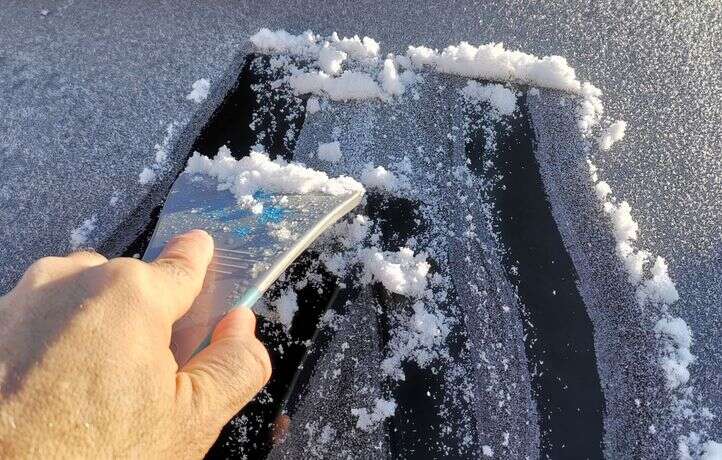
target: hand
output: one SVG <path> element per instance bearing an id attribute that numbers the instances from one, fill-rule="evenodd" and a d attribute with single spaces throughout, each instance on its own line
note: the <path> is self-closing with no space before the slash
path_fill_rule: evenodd
<path id="1" fill-rule="evenodd" d="M 85 457 L 200 458 L 207 452 L 222 428 L 268 381 L 271 370 L 268 352 L 255 337 L 255 316 L 247 309 L 232 310 L 216 327 L 210 345 L 179 369 L 169 348 L 172 324 L 186 312 L 201 289 L 205 273 L 213 253 L 213 242 L 206 232 L 192 231 L 170 241 L 156 261 L 149 264 L 132 258 L 107 259 L 97 253 L 77 252 L 65 257 L 46 257 L 31 266 L 13 290 L 0 299 L 0 458 L 76 458 Z"/>

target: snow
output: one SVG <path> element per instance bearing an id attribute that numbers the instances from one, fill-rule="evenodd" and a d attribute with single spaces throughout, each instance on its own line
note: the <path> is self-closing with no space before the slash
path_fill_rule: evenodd
<path id="1" fill-rule="evenodd" d="M 680 437 L 678 441 L 678 460 L 722 460 L 722 444 L 712 440 L 702 443 L 701 438 L 701 434 L 696 432 L 690 432 L 688 435 Z"/>
<path id="2" fill-rule="evenodd" d="M 381 282 L 386 289 L 397 294 L 418 298 L 424 296 L 427 284 L 427 277 L 430 267 L 424 253 L 415 254 L 411 248 L 403 247 L 396 252 L 381 251 L 375 247 L 363 249 L 361 256 L 361 261 L 364 267 L 365 280 L 367 284 L 373 281 Z"/>
<path id="3" fill-rule="evenodd" d="M 294 317 L 299 308 L 297 302 L 297 293 L 291 288 L 285 290 L 276 302 L 276 311 L 278 316 L 278 320 L 286 330 L 290 329 Z"/>
<path id="4" fill-rule="evenodd" d="M 326 43 L 319 51 L 319 63 L 324 72 L 328 74 L 335 75 L 341 72 L 342 68 L 341 65 L 348 55 L 344 52 L 338 50 Z"/>
<path id="5" fill-rule="evenodd" d="M 598 140 L 600 149 L 605 150 L 609 150 L 613 144 L 619 141 L 624 137 L 626 129 L 627 123 L 621 120 L 618 120 L 611 124 L 603 133 Z"/>
<path id="6" fill-rule="evenodd" d="M 601 100 L 602 91 L 589 82 L 585 82 L 581 87 L 581 94 L 583 98 L 577 109 L 578 117 L 578 126 L 583 135 L 588 136 L 592 134 L 592 128 L 599 123 L 604 112 L 603 104 Z"/>
<path id="7" fill-rule="evenodd" d="M 493 457 L 494 453 L 493 449 L 489 446 L 487 445 L 483 445 L 482 448 L 482 454 L 486 457 Z"/>
<path id="8" fill-rule="evenodd" d="M 143 185 L 147 185 L 152 183 L 156 180 L 156 175 L 154 171 L 149 167 L 144 167 L 138 177 L 139 183 Z"/>
<path id="9" fill-rule="evenodd" d="M 675 389 L 684 384 L 689 380 L 690 374 L 688 368 L 695 358 L 692 354 L 690 350 L 692 342 L 692 336 L 690 328 L 684 320 L 680 318 L 667 315 L 661 318 L 655 325 L 654 330 L 658 335 L 663 336 L 665 344 L 663 354 L 660 360 L 661 366 L 665 373 L 668 389 Z"/>
<path id="10" fill-rule="evenodd" d="M 604 210 L 609 213 L 612 219 L 614 236 L 618 242 L 625 242 L 637 239 L 637 233 L 639 228 L 637 222 L 631 217 L 631 207 L 628 202 L 622 201 L 619 205 L 615 205 L 611 202 L 604 202 Z"/>
<path id="11" fill-rule="evenodd" d="M 625 269 L 628 274 L 628 279 L 631 284 L 636 285 L 641 281 L 644 273 L 644 268 L 650 257 L 650 253 L 646 251 L 642 250 L 637 251 L 628 241 L 622 241 L 617 243 L 616 251 L 619 258 L 623 261 Z"/>
<path id="12" fill-rule="evenodd" d="M 378 398 L 376 398 L 374 408 L 370 411 L 365 408 L 352 408 L 351 411 L 352 415 L 358 417 L 356 425 L 356 428 L 368 432 L 372 431 L 377 425 L 395 414 L 397 405 L 395 401 Z"/>
<path id="13" fill-rule="evenodd" d="M 84 220 L 80 226 L 72 230 L 70 236 L 70 247 L 74 250 L 86 245 L 89 241 L 90 235 L 96 228 L 98 221 L 97 216 L 93 215 L 91 218 Z"/>
<path id="14" fill-rule="evenodd" d="M 344 71 L 339 77 L 332 77 L 328 74 L 322 71 L 314 71 L 293 75 L 289 77 L 289 83 L 295 94 L 299 95 L 309 93 L 324 96 L 336 101 L 360 100 L 377 98 L 381 98 L 382 92 L 377 82 L 367 73 L 355 71 Z"/>
<path id="15" fill-rule="evenodd" d="M 330 178 L 326 173 L 314 170 L 297 163 L 289 163 L 280 158 L 272 160 L 262 150 L 252 149 L 249 155 L 238 160 L 233 158 L 229 149 L 224 145 L 212 160 L 195 152 L 187 163 L 186 172 L 205 174 L 217 179 L 219 190 L 229 190 L 236 198 L 240 206 L 256 213 L 262 213 L 263 205 L 252 196 L 260 190 L 272 193 L 286 194 L 319 192 L 334 195 L 341 195 L 365 190 L 362 185 L 350 177 L 346 176 Z"/>
<path id="16" fill-rule="evenodd" d="M 406 54 L 416 67 L 429 66 L 440 72 L 481 79 L 501 81 L 511 81 L 567 91 L 578 94 L 583 86 L 576 77 L 574 69 L 568 65 L 566 59 L 560 56 L 545 56 L 541 58 L 519 51 L 507 50 L 502 43 L 492 43 L 476 46 L 462 40 L 458 45 L 451 45 L 440 51 L 422 46 L 409 46 Z"/>
<path id="17" fill-rule="evenodd" d="M 722 444 L 711 440 L 703 443 L 703 452 L 701 456 L 700 455 L 700 460 L 722 460 Z"/>
<path id="18" fill-rule="evenodd" d="M 611 192 L 612 191 L 610 186 L 607 182 L 603 181 L 599 181 L 595 186 L 595 191 L 597 196 L 600 201 L 604 201 Z"/>
<path id="19" fill-rule="evenodd" d="M 405 86 L 400 77 L 397 71 L 393 58 L 386 58 L 384 61 L 381 77 L 382 86 L 385 92 L 391 96 L 402 95 L 405 90 Z"/>
<path id="20" fill-rule="evenodd" d="M 316 113 L 320 111 L 321 110 L 321 106 L 318 98 L 316 97 L 310 97 L 307 102 L 306 109 L 307 113 L 310 114 Z"/>
<path id="21" fill-rule="evenodd" d="M 391 192 L 395 192 L 404 187 L 404 181 L 402 180 L 393 173 L 382 166 L 373 167 L 371 164 L 367 164 L 361 174 L 361 181 L 366 187 Z"/>
<path id="22" fill-rule="evenodd" d="M 338 163 L 342 157 L 342 153 L 340 148 L 340 144 L 337 140 L 332 142 L 319 144 L 317 155 L 319 159 L 333 163 Z"/>
<path id="23" fill-rule="evenodd" d="M 486 101 L 490 106 L 496 119 L 503 115 L 510 116 L 516 110 L 517 100 L 516 93 L 500 84 L 483 84 L 469 79 L 466 86 L 461 91 L 464 97 L 472 101 Z"/>
<path id="24" fill-rule="evenodd" d="M 714 201 L 709 199 L 709 185 L 703 195 L 705 180 L 709 184 L 716 170 L 713 164 L 707 174 L 703 174 L 701 169 L 692 167 L 691 170 L 701 172 L 690 181 L 681 176 L 678 181 L 671 182 L 660 165 L 679 160 L 674 155 L 681 145 L 696 153 L 686 158 L 685 162 L 701 161 L 705 156 L 709 158 L 709 148 L 714 149 L 715 142 L 709 142 L 709 136 L 696 134 L 714 132 L 716 113 L 703 110 L 701 108 L 713 106 L 704 102 L 715 92 L 701 90 L 705 84 L 699 81 L 714 79 L 715 74 L 703 71 L 715 60 L 704 63 L 706 53 L 705 39 L 697 40 L 694 54 L 678 53 L 679 35 L 675 32 L 684 30 L 685 24 L 701 24 L 694 18 L 701 19 L 695 8 L 689 8 L 690 20 L 681 22 L 676 28 L 673 16 L 671 23 L 667 12 L 660 12 L 658 19 L 660 27 L 648 28 L 634 26 L 649 20 L 648 15 L 630 15 L 631 4 L 627 7 L 621 4 L 618 8 L 601 15 L 594 27 L 574 27 L 584 12 L 571 5 L 566 12 L 550 11 L 548 7 L 518 4 L 511 8 L 490 9 L 482 14 L 471 10 L 469 15 L 461 15 L 444 8 L 436 9 L 440 16 L 431 20 L 440 27 L 428 27 L 418 14 L 409 14 L 407 10 L 389 5 L 388 12 L 384 12 L 385 24 L 394 24 L 394 31 L 387 33 L 383 32 L 384 48 L 404 46 L 399 41 L 415 36 L 436 44 L 447 44 L 450 37 L 493 37 L 499 40 L 503 38 L 506 42 L 523 44 L 531 49 L 550 51 L 563 49 L 576 57 L 588 73 L 599 69 L 598 77 L 604 88 L 613 88 L 621 103 L 615 106 L 620 108 L 633 107 L 637 113 L 660 113 L 668 115 L 659 117 L 638 117 L 634 124 L 645 124 L 630 142 L 629 149 L 634 153 L 627 156 L 617 155 L 614 165 L 606 164 L 611 174 L 624 175 L 627 170 L 638 170 L 634 177 L 640 181 L 635 185 L 627 185 L 621 180 L 619 187 L 637 187 L 633 192 L 635 202 L 643 202 L 651 196 L 664 196 L 668 206 L 675 206 L 674 189 L 688 193 L 690 182 L 695 183 L 693 199 L 699 197 L 699 206 L 684 206 L 692 212 L 680 208 L 679 219 L 687 224 L 682 232 L 686 241 L 698 241 L 696 233 L 705 221 L 704 203 Z M 86 178 L 104 172 L 109 163 L 99 155 L 103 152 L 112 153 L 120 141 L 129 153 L 124 163 L 138 169 L 130 171 L 130 180 L 134 181 L 137 174 L 143 166 L 142 159 L 131 157 L 131 152 L 147 151 L 154 141 L 147 133 L 152 131 L 152 127 L 142 130 L 127 129 L 147 117 L 154 122 L 159 118 L 174 116 L 175 106 L 167 104 L 159 104 L 158 98 L 141 98 L 137 101 L 121 99 L 137 88 L 138 80 L 129 78 L 126 71 L 115 73 L 101 72 L 97 79 L 82 74 L 82 68 L 99 68 L 99 66 L 81 66 L 77 70 L 72 68 L 62 69 L 60 73 L 62 79 L 85 82 L 82 94 L 72 95 L 72 103 L 83 110 L 57 112 L 49 110 L 38 114 L 39 126 L 63 126 L 71 128 L 82 125 L 86 113 L 96 113 L 95 108 L 110 100 L 117 99 L 126 102 L 113 120 L 102 124 L 103 129 L 96 129 L 86 134 L 78 130 L 72 141 L 59 141 L 58 147 L 50 148 L 54 139 L 45 140 L 41 137 L 29 144 L 28 151 L 38 152 L 44 150 L 50 157 L 55 149 L 64 155 L 69 151 L 78 153 L 71 156 L 73 169 L 63 177 L 71 177 L 80 159 L 90 166 L 89 159 L 96 163 L 97 169 L 86 169 Z M 142 84 L 142 94 L 165 94 L 165 87 L 182 88 L 199 76 L 191 74 L 199 68 L 209 68 L 213 78 L 221 78 L 230 64 L 230 57 L 236 56 L 237 36 L 244 34 L 247 21 L 238 19 L 236 15 L 228 13 L 219 7 L 217 11 L 220 18 L 228 22 L 217 22 L 227 34 L 210 34 L 204 25 L 209 22 L 199 17 L 197 21 L 188 21 L 179 37 L 173 37 L 173 22 L 179 17 L 190 17 L 195 15 L 180 10 L 173 14 L 157 11 L 147 11 L 152 15 L 157 15 L 157 21 L 150 21 L 158 27 L 151 27 L 154 31 L 163 30 L 169 33 L 168 40 L 149 41 L 141 26 L 136 31 L 139 40 L 144 40 L 151 45 L 150 51 L 160 56 L 172 54 L 177 51 L 178 62 L 185 64 L 170 66 L 179 69 L 179 73 L 168 78 L 156 79 L 150 78 Z M 299 16 L 292 14 L 277 14 L 284 11 L 284 6 L 257 9 L 259 14 L 271 16 L 270 24 L 299 28 L 299 24 L 317 27 L 328 27 L 333 24 L 328 17 L 337 17 L 339 30 L 363 31 L 364 24 L 368 24 L 369 10 L 373 11 L 372 5 L 362 3 L 359 8 L 347 9 L 348 16 L 342 14 L 344 9 L 330 7 L 328 16 L 316 12 L 326 7 L 311 6 Z M 84 48 L 82 38 L 71 29 L 78 29 L 82 35 L 82 27 L 69 27 L 75 23 L 63 25 L 52 14 L 57 29 L 50 41 L 57 40 L 58 48 L 37 46 L 34 40 L 18 40 L 14 43 L 22 50 L 24 41 L 28 52 L 39 70 L 53 70 L 52 63 L 65 63 L 62 59 L 48 59 L 39 50 L 46 50 L 52 55 L 60 50 L 66 53 Z M 123 47 L 114 46 L 113 42 L 123 44 L 122 35 L 117 38 L 115 30 L 129 30 L 128 26 L 109 29 L 108 39 L 98 43 L 98 55 L 115 60 L 122 65 Z M 665 254 L 676 274 L 686 277 L 690 258 L 682 255 Z M 696 298 L 702 298 L 701 302 L 715 305 L 714 291 L 709 302 L 707 296 L 692 296 L 684 299 L 684 308 L 680 314 L 696 315 L 698 306 L 694 304 Z M 610 18 L 628 26 L 620 29 L 621 35 L 614 40 L 598 41 L 605 38 L 604 30 L 609 30 L 603 23 Z M 632 63 L 624 57 L 624 47 L 649 51 L 648 55 L 654 58 Z M 86 217 L 90 215 L 92 206 L 103 206 L 107 201 L 107 194 L 99 193 L 102 203 L 87 196 L 87 207 L 74 215 Z M 37 243 L 39 234 L 42 242 L 50 232 L 38 225 L 35 238 L 29 238 L 28 248 L 36 245 L 43 248 L 38 251 L 47 251 L 50 246 Z M 660 203 L 659 214 L 654 216 L 649 225 L 674 225 L 678 222 L 670 222 L 663 205 Z M 684 66 L 699 67 L 700 79 L 688 78 L 688 73 L 680 72 L 676 56 L 680 56 Z M 9 120 L 21 120 L 15 107 L 25 110 L 32 105 L 8 101 Z M 169 75 L 173 69 L 149 62 L 152 67 L 146 67 L 145 72 L 149 75 Z M 138 204 L 130 190 L 128 196 L 124 198 L 123 209 L 117 215 L 127 215 L 127 208 L 131 209 Z M 108 222 L 103 217 L 99 235 L 110 234 L 120 221 Z M 673 42 L 661 41 L 649 46 L 665 29 L 675 33 Z M 87 8 L 77 8 L 72 11 L 68 10 L 67 19 L 73 17 L 79 21 L 83 21 L 83 12 L 87 16 Z M 548 33 L 549 17 L 554 17 L 552 26 L 564 32 L 560 34 Z M 39 98 L 45 90 L 45 84 L 25 85 L 34 88 Z M 673 95 L 670 97 L 648 97 L 651 84 L 656 94 Z M 35 30 L 32 36 L 43 42 L 45 31 Z M 665 132 L 665 126 L 658 126 L 674 119 L 674 128 Z M 20 145 L 25 145 L 24 137 L 31 138 L 35 133 L 31 130 L 27 135 L 17 138 Z M 645 166 L 641 168 L 626 164 L 630 158 Z M 9 266 L 13 254 L 4 253 L 2 258 Z M 68 234 L 67 228 L 57 237 L 65 242 Z M 28 91 L 15 93 L 24 96 L 18 99 L 24 102 L 32 99 L 25 97 Z M 654 244 L 664 248 L 667 241 L 661 238 Z M 62 164 L 59 157 L 45 163 L 56 167 L 55 161 Z M 511 17 L 518 13 L 519 24 L 510 22 Z M 700 32 L 709 44 L 709 30 Z M 681 239 L 675 250 L 687 247 Z M 250 23 L 263 24 L 264 18 L 260 17 Z M 78 225 L 79 221 L 66 223 L 68 228 Z M 677 174 L 683 175 L 678 168 L 667 168 Z M 11 26 L 6 35 L 11 38 L 14 30 Z M 187 104 L 181 110 L 193 109 L 193 104 Z M 659 162 L 652 161 L 650 156 L 665 159 Z M 62 190 L 52 190 L 60 199 Z M 182 100 L 186 93 L 184 89 L 177 99 Z M 685 295 L 690 291 L 688 286 L 683 293 L 680 287 L 680 294 Z M 657 4 L 646 2 L 654 11 Z M 103 139 L 111 139 L 113 144 L 103 143 Z M 81 196 L 71 190 L 69 196 Z M 692 271 L 699 280 L 703 275 Z M 690 214 L 698 216 L 693 219 L 686 219 Z M 704 248 L 705 242 L 701 240 L 700 251 Z M 679 78 L 690 80 L 679 84 Z M 666 134 L 655 139 L 655 133 Z M 699 252 L 694 252 L 692 259 L 697 258 Z M 92 46 L 84 46 L 90 50 L 97 50 Z M 92 151 L 83 145 L 93 145 Z M 676 231 L 669 231 L 670 235 L 678 235 Z M 672 253 L 672 246 L 667 246 L 667 251 Z M 32 20 L 25 25 L 32 28 Z M 655 145 L 653 149 L 644 149 L 650 145 Z M 698 281 L 705 290 L 704 281 Z M 659 61 L 670 64 L 660 66 Z M 37 193 L 41 200 L 46 196 Z M 10 56 L 11 68 L 14 56 Z M 2 184 L 8 184 L 10 180 L 4 180 Z M 9 152 L 15 154 L 11 145 Z M 12 274 L 5 278 L 12 280 Z M 49 21 L 36 21 L 44 24 Z M 39 253 L 33 250 L 34 257 Z M 558 39 L 563 36 L 562 44 Z M 663 195 L 660 191 L 670 192 Z M 705 260 L 700 254 L 698 259 Z M 227 37 L 236 37 L 230 41 Z M 708 218 L 706 222 L 715 222 Z M 10 137 L 14 136 L 11 128 Z M 700 327 L 710 324 L 705 322 Z M 34 176 L 43 177 L 40 173 Z M 712 152 L 715 156 L 720 152 Z"/>
<path id="25" fill-rule="evenodd" d="M 352 57 L 356 59 L 368 59 L 377 57 L 380 50 L 380 44 L 375 40 L 366 36 L 360 39 L 358 35 L 350 38 L 339 38 L 338 34 L 335 31 L 330 38 L 335 47 L 347 53 Z"/>
<path id="26" fill-rule="evenodd" d="M 368 235 L 370 230 L 370 221 L 368 217 L 358 214 L 351 217 L 349 221 L 343 221 L 339 222 L 326 231 L 326 235 L 330 238 L 337 240 L 347 249 L 355 248 L 364 241 Z M 341 257 L 340 253 L 335 255 Z M 338 274 L 338 271 L 333 272 Z"/>
<path id="27" fill-rule="evenodd" d="M 640 304 L 644 304 L 648 302 L 661 303 L 668 305 L 675 303 L 679 299 L 679 295 L 673 282 L 668 273 L 668 267 L 664 258 L 658 255 L 651 270 L 652 277 L 644 281 L 637 291 L 637 297 Z"/>
<path id="28" fill-rule="evenodd" d="M 305 54 L 311 52 L 319 52 L 316 48 L 316 39 L 313 33 L 309 31 L 299 35 L 293 35 L 283 30 L 272 31 L 266 28 L 261 28 L 259 31 L 250 37 L 250 41 L 260 50 L 266 52 L 290 52 L 298 54 Z"/>
<path id="29" fill-rule="evenodd" d="M 154 144 L 154 163 L 150 166 L 145 166 L 138 176 L 139 183 L 142 185 L 149 185 L 155 182 L 159 172 L 165 167 L 168 157 L 168 152 L 171 147 L 171 142 L 175 135 L 177 123 L 175 121 L 167 124 L 162 142 Z"/>
<path id="30" fill-rule="evenodd" d="M 416 301 L 413 306 L 413 313 L 409 316 L 399 314 L 400 326 L 392 331 L 391 340 L 388 345 L 391 353 L 381 362 L 381 369 L 386 375 L 395 380 L 406 380 L 402 365 L 403 361 L 408 360 L 415 362 L 418 367 L 423 368 L 429 366 L 434 359 L 441 357 L 444 353 L 444 346 L 450 331 L 450 319 L 439 311 L 432 311 L 424 305 L 424 301 Z"/>
<path id="31" fill-rule="evenodd" d="M 209 80 L 205 78 L 202 78 L 195 81 L 192 85 L 192 91 L 185 98 L 196 103 L 199 103 L 206 99 L 209 93 L 210 88 L 210 84 Z"/>

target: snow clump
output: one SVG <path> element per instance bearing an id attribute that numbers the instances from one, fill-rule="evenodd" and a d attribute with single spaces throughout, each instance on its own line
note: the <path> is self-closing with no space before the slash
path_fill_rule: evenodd
<path id="1" fill-rule="evenodd" d="M 192 85 L 192 91 L 185 98 L 196 103 L 199 103 L 206 99 L 209 93 L 210 85 L 210 81 L 204 78 L 202 78 L 195 81 Z"/>
<path id="2" fill-rule="evenodd" d="M 367 187 L 389 192 L 397 192 L 400 190 L 408 187 L 407 180 L 403 177 L 398 176 L 382 166 L 373 167 L 373 164 L 367 164 L 361 172 L 361 182 Z"/>
<path id="3" fill-rule="evenodd" d="M 261 150 L 252 149 L 249 156 L 236 160 L 227 146 L 222 146 L 213 160 L 195 152 L 189 160 L 185 171 L 192 174 L 202 173 L 217 179 L 219 190 L 229 190 L 236 198 L 239 205 L 257 214 L 263 211 L 263 204 L 254 198 L 254 194 L 261 190 L 272 193 L 301 194 L 316 192 L 338 195 L 364 191 L 364 187 L 351 177 L 345 176 L 330 178 L 326 173 L 314 170 L 297 163 L 289 163 L 280 158 L 272 160 Z"/>
<path id="4" fill-rule="evenodd" d="M 397 405 L 395 401 L 376 398 L 374 408 L 370 411 L 365 408 L 352 408 L 351 411 L 352 415 L 358 417 L 356 425 L 356 428 L 368 432 L 372 431 L 374 427 L 388 418 L 393 416 L 395 413 Z"/>
<path id="5" fill-rule="evenodd" d="M 627 123 L 621 120 L 618 120 L 610 125 L 603 133 L 599 138 L 598 141 L 600 149 L 605 150 L 609 150 L 613 144 L 619 141 L 624 137 L 626 129 Z"/>
<path id="6" fill-rule="evenodd" d="M 397 252 L 381 251 L 373 247 L 363 249 L 360 255 L 364 269 L 364 276 L 361 281 L 365 284 L 375 281 L 381 282 L 388 291 L 410 297 L 419 298 L 425 294 L 427 283 L 427 277 L 430 267 L 425 254 L 421 253 L 415 255 L 412 249 L 405 247 L 400 248 Z"/>
<path id="7" fill-rule="evenodd" d="M 657 322 L 654 328 L 655 333 L 664 338 L 663 354 L 661 361 L 661 366 L 664 371 L 668 388 L 673 390 L 684 384 L 689 380 L 690 374 L 688 368 L 695 358 L 690 351 L 692 340 L 691 330 L 683 319 L 666 315 Z"/>

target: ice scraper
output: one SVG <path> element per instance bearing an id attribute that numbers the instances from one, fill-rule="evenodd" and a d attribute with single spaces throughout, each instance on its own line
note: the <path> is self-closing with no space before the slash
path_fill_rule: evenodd
<path id="1" fill-rule="evenodd" d="M 239 206 L 234 196 L 227 190 L 218 191 L 216 180 L 206 175 L 183 172 L 172 186 L 143 259 L 150 262 L 156 258 L 167 241 L 175 235 L 197 228 L 204 229 L 214 237 L 215 253 L 207 273 L 202 291 L 188 312 L 174 324 L 171 342 L 171 348 L 179 365 L 183 365 L 196 353 L 206 346 L 213 328 L 228 311 L 234 308 L 250 308 L 264 292 L 300 254 L 329 226 L 360 203 L 363 191 L 356 191 L 341 195 L 317 193 L 301 194 L 280 194 L 257 192 L 253 197 L 263 205 L 263 212 L 256 214 Z"/>

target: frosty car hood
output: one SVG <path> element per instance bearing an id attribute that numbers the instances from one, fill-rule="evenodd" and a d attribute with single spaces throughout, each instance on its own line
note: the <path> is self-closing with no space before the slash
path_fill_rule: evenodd
<path id="1" fill-rule="evenodd" d="M 607 113 L 631 123 L 625 142 L 596 160 L 617 194 L 630 202 L 641 227 L 645 246 L 666 257 L 683 301 L 676 306 L 695 332 L 695 387 L 714 409 L 722 406 L 715 384 L 721 365 L 714 326 L 720 322 L 722 261 L 719 230 L 722 213 L 720 108 L 715 87 L 721 67 L 714 45 L 722 38 L 714 20 L 714 6 L 698 1 L 673 10 L 671 5 L 645 2 L 597 6 L 548 3 L 525 6 L 504 2 L 448 6 L 429 2 L 411 6 L 350 2 L 330 7 L 323 5 L 225 5 L 202 9 L 174 5 L 86 6 L 68 1 L 49 8 L 38 2 L 6 4 L 0 13 L 0 81 L 4 82 L 0 91 L 0 292 L 6 292 L 35 257 L 69 251 L 73 229 L 86 243 L 120 252 L 142 229 L 153 205 L 160 203 L 203 123 L 237 77 L 247 46 L 247 37 L 261 26 L 367 35 L 381 41 L 384 50 L 402 52 L 409 43 L 441 47 L 463 40 L 479 42 L 498 41 L 538 54 L 562 54 L 585 77 L 604 90 Z M 152 188 L 138 181 L 141 170 L 155 162 L 159 151 L 167 153 L 167 165 Z M 200 77 L 212 82 L 210 98 L 199 104 L 185 98 Z M 132 16 L 123 14 L 127 7 L 144 13 Z M 175 140 L 163 142 L 171 129 Z M 674 438 L 666 448 L 675 449 Z"/>

